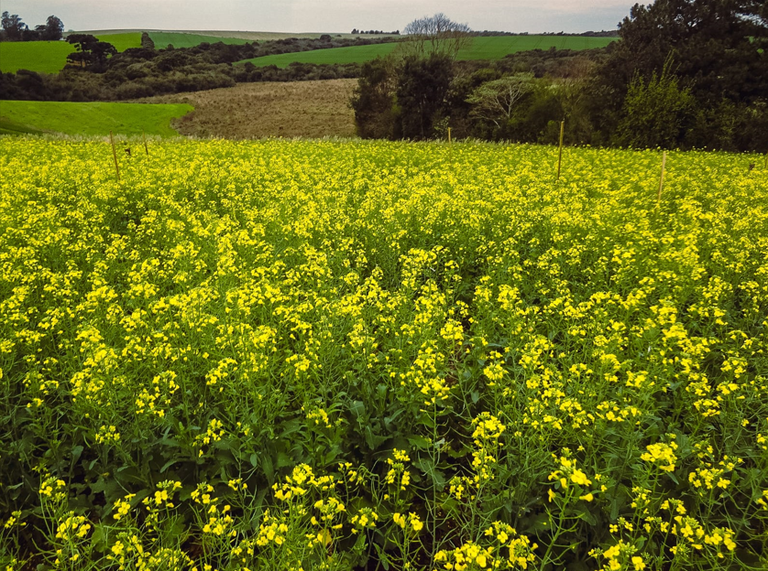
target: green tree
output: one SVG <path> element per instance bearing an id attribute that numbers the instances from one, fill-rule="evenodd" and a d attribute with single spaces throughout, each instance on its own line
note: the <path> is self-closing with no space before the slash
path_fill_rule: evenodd
<path id="1" fill-rule="evenodd" d="M 532 89 L 535 76 L 531 73 L 519 73 L 503 77 L 499 79 L 486 82 L 477 87 L 466 101 L 473 106 L 469 116 L 493 123 L 498 128 L 510 121 L 515 110 L 517 102 Z"/>
<path id="2" fill-rule="evenodd" d="M 141 38 L 141 44 L 142 48 L 147 49 L 155 49 L 155 43 L 147 32 L 143 32 Z"/>
<path id="3" fill-rule="evenodd" d="M 442 109 L 453 76 L 452 61 L 447 55 L 432 52 L 426 59 L 413 55 L 405 58 L 399 74 L 396 92 L 397 103 L 399 114 L 399 130 L 394 133 L 404 138 L 421 139 L 431 138 L 434 134 L 435 124 Z"/>
<path id="4" fill-rule="evenodd" d="M 638 74 L 631 82 L 624 104 L 624 115 L 619 125 L 617 137 L 620 144 L 637 148 L 648 148 L 652 147 L 673 148 L 678 146 L 682 143 L 695 115 L 696 103 L 689 88 L 681 88 L 678 79 L 670 70 L 671 59 L 664 67 L 660 75 L 653 71 L 650 80 L 646 81 Z"/>
<path id="5" fill-rule="evenodd" d="M 618 29 L 621 39 L 610 47 L 610 56 L 598 71 L 596 80 L 590 87 L 592 103 L 592 123 L 598 131 L 591 142 L 600 144 L 619 141 L 642 146 L 660 144 L 668 147 L 672 138 L 699 146 L 706 141 L 717 141 L 720 148 L 759 149 L 765 137 L 754 131 L 750 137 L 741 136 L 732 126 L 747 123 L 768 101 L 768 11 L 763 0 L 658 0 L 650 5 L 635 4 Z M 673 102 L 675 89 L 684 104 L 692 96 L 699 108 L 727 109 L 729 121 L 707 121 L 700 112 L 694 137 L 679 133 L 673 138 L 668 131 L 641 142 L 626 129 L 635 120 L 625 115 L 631 112 L 637 116 L 639 102 L 645 97 L 644 107 L 650 104 L 640 87 L 642 82 L 646 91 L 650 89 L 660 90 Z M 663 71 L 669 56 L 675 60 L 675 82 Z M 653 122 L 659 128 L 668 123 Z"/>
<path id="6" fill-rule="evenodd" d="M 35 28 L 39 32 L 41 40 L 52 41 L 57 41 L 61 39 L 64 28 L 64 23 L 57 17 L 52 15 L 47 18 L 46 24 Z"/>
<path id="7" fill-rule="evenodd" d="M 100 41 L 92 35 L 86 34 L 72 34 L 67 37 L 67 43 L 75 45 L 77 51 L 67 56 L 68 62 L 74 65 L 90 69 L 92 71 L 102 71 L 106 64 L 107 59 L 118 52 L 112 44 Z"/>
<path id="8" fill-rule="evenodd" d="M 394 112 L 395 94 L 397 83 L 397 71 L 392 59 L 377 58 L 363 64 L 358 82 L 351 103 L 354 112 L 358 135 L 363 138 L 393 138 L 394 134 L 395 110 Z"/>
<path id="9" fill-rule="evenodd" d="M 736 101 L 751 100 L 768 96 L 768 56 L 764 48 L 768 47 L 768 24 L 765 3 L 757 0 L 657 0 L 654 4 L 646 6 L 635 4 L 627 18 L 620 24 L 619 33 L 621 37 L 604 69 L 604 74 L 626 89 L 637 73 L 648 79 L 653 72 L 660 73 L 669 55 L 673 55 L 677 66 L 677 74 L 685 85 L 690 87 L 697 99 L 717 102 L 724 98 Z"/>
<path id="10" fill-rule="evenodd" d="M 0 20 L 3 32 L 3 39 L 7 41 L 21 41 L 24 31 L 27 30 L 27 26 L 17 14 L 10 15 L 8 11 L 4 11 Z"/>

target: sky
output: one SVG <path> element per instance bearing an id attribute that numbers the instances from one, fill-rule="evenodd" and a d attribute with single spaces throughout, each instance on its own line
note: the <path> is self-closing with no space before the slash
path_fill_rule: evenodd
<path id="1" fill-rule="evenodd" d="M 635 2 L 615 0 L 294 0 L 0 0 L 1 9 L 20 16 L 30 28 L 45 22 L 48 15 L 55 15 L 63 21 L 66 30 L 135 29 L 260 31 L 349 33 L 353 28 L 391 31 L 404 28 L 413 19 L 442 12 L 455 21 L 468 24 L 472 29 L 515 32 L 581 32 L 591 30 L 614 30 Z"/>

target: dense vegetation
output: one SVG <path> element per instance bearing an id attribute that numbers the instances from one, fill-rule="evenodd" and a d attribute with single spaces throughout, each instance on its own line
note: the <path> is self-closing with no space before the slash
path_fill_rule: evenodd
<path id="1" fill-rule="evenodd" d="M 584 60 L 581 69 L 573 68 L 567 76 L 535 77 L 526 69 L 500 72 L 493 65 L 468 77 L 448 59 L 422 53 L 415 61 L 390 59 L 364 65 L 355 105 L 360 133 L 364 136 L 397 138 L 423 132 L 422 138 L 440 137 L 450 125 L 457 135 L 534 142 L 555 142 L 561 119 L 566 121 L 566 142 L 641 147 L 703 147 L 733 150 L 767 150 L 768 141 L 768 4 L 753 1 L 709 2 L 694 0 L 660 0 L 649 6 L 636 5 L 618 29 L 621 40 L 610 45 L 598 66 Z M 403 101 L 399 94 L 415 73 L 421 74 L 422 97 L 427 100 L 435 90 L 441 95 L 437 104 L 424 106 L 418 97 Z M 432 84 L 424 74 L 428 69 L 436 79 Z M 413 119 L 422 126 L 415 129 L 409 124 Z M 447 74 L 451 79 L 447 86 L 443 79 Z"/>
<path id="2" fill-rule="evenodd" d="M 330 79 L 359 76 L 358 65 L 323 65 L 299 64 L 283 69 L 272 66 L 257 68 L 251 64 L 233 66 L 235 62 L 268 55 L 353 45 L 363 46 L 388 40 L 380 38 L 340 38 L 324 35 L 319 38 L 296 38 L 236 44 L 222 42 L 204 43 L 188 48 L 175 49 L 172 45 L 162 49 L 147 47 L 130 49 L 104 57 L 90 57 L 81 50 L 70 56 L 70 61 L 79 65 L 70 65 L 57 75 L 48 75 L 20 69 L 17 73 L 0 73 L 0 99 L 15 99 L 61 101 L 110 101 L 189 91 L 195 91 L 232 86 L 239 82 L 264 81 L 291 81 L 303 79 Z"/>
<path id="3" fill-rule="evenodd" d="M 34 29 L 30 29 L 17 14 L 11 14 L 7 11 L 3 11 L 0 21 L 2 28 L 0 31 L 0 41 L 8 42 L 49 41 L 57 41 L 61 39 L 64 26 L 63 22 L 57 17 L 53 15 L 48 17 L 45 24 L 36 25 Z"/>
<path id="4" fill-rule="evenodd" d="M 747 168 L 756 156 L 672 152 L 663 194 L 657 199 L 660 153 L 586 149 L 568 151 L 561 181 L 554 183 L 555 148 L 480 144 L 177 141 L 151 144 L 150 155 L 121 156 L 121 184 L 116 181 L 109 144 L 0 137 L 0 563 L 3 569 L 135 570 L 221 570 L 490 569 L 639 571 L 765 569 L 768 564 L 768 321 L 768 170 Z"/>

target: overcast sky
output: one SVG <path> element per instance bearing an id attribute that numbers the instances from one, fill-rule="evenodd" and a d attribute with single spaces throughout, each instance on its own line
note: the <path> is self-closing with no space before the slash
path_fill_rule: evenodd
<path id="1" fill-rule="evenodd" d="M 628 14 L 633 1 L 609 0 L 304 0 L 0 0 L 1 8 L 19 16 L 32 28 L 53 14 L 63 21 L 66 29 L 83 30 L 130 28 L 192 30 L 227 30 L 293 32 L 349 32 L 352 28 L 392 30 L 401 29 L 413 19 L 443 11 L 450 19 L 470 25 L 471 29 L 519 32 L 581 32 L 589 30 L 615 29 L 619 21 Z"/>

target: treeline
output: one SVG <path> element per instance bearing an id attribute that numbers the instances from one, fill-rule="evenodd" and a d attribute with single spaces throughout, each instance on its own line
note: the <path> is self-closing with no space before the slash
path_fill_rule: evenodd
<path id="1" fill-rule="evenodd" d="M 351 32 L 351 34 L 356 35 L 400 35 L 400 31 L 396 30 L 392 32 L 387 32 L 380 30 L 359 30 L 355 28 Z"/>
<path id="2" fill-rule="evenodd" d="M 444 137 L 449 126 L 455 136 L 524 142 L 556 143 L 561 121 L 565 121 L 567 143 L 644 148 L 697 148 L 767 152 L 768 140 L 768 5 L 746 1 L 725 3 L 691 3 L 684 0 L 667 0 L 648 6 L 636 5 L 619 28 L 621 40 L 602 50 L 574 54 L 556 50 L 472 67 L 454 62 L 447 54 L 412 55 L 365 63 L 352 104 L 359 133 L 362 137 L 427 139 Z M 430 41 L 441 42 L 437 35 Z"/>
<path id="3" fill-rule="evenodd" d="M 0 41 L 16 42 L 21 41 L 57 41 L 61 39 L 64 27 L 62 21 L 57 17 L 53 15 L 48 17 L 46 23 L 38 25 L 32 30 L 23 21 L 19 15 L 4 11 L 0 20 L 1 27 L 0 32 Z"/>
<path id="4" fill-rule="evenodd" d="M 532 34 L 528 32 L 508 32 L 483 30 L 485 31 L 474 31 L 470 32 L 470 35 L 483 37 L 492 36 L 527 36 L 531 35 L 540 36 L 562 36 L 585 37 L 618 37 L 618 32 L 615 30 L 589 31 L 578 33 L 567 33 L 562 31 L 558 32 L 550 32 L 536 33 Z"/>
<path id="5" fill-rule="evenodd" d="M 559 122 L 565 113 L 582 113 L 588 101 L 577 88 L 609 55 L 606 49 L 577 51 L 552 49 L 517 52 L 497 61 L 469 61 L 455 62 L 447 55 L 433 54 L 426 58 L 409 55 L 402 59 L 379 59 L 363 64 L 359 84 L 352 102 L 359 134 L 364 138 L 415 139 L 444 138 L 450 126 L 454 137 L 545 143 L 553 143 L 558 136 Z"/>
<path id="6" fill-rule="evenodd" d="M 74 35 L 69 38 L 77 49 L 68 58 L 70 64 L 58 74 L 52 75 L 23 70 L 13 73 L 0 73 L 0 99 L 48 100 L 53 101 L 114 101 L 232 86 L 241 82 L 276 81 L 289 81 L 359 77 L 360 66 L 356 64 L 334 65 L 292 64 L 285 68 L 273 66 L 258 67 L 248 62 L 234 65 L 239 61 L 268 55 L 354 45 L 365 45 L 380 43 L 382 39 L 336 38 L 326 35 L 316 39 L 296 38 L 232 45 L 219 42 L 213 44 L 205 43 L 189 48 L 153 49 L 149 36 L 145 34 L 141 43 L 147 47 L 129 49 L 119 53 L 109 44 L 87 35 Z"/>

